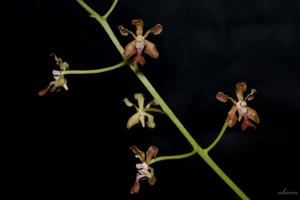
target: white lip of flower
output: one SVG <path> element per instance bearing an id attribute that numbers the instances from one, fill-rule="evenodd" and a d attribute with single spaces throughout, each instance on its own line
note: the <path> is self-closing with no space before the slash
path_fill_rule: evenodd
<path id="1" fill-rule="evenodd" d="M 140 35 L 139 34 L 136 38 L 136 40 L 135 45 L 136 49 L 140 50 L 141 48 L 141 50 L 144 49 L 145 46 L 144 37 Z"/>
<path id="2" fill-rule="evenodd" d="M 145 162 L 137 164 L 136 163 L 136 167 L 138 170 L 139 174 L 145 176 L 149 178 L 152 178 L 152 176 L 150 172 L 149 171 L 149 167 L 147 163 Z"/>
<path id="3" fill-rule="evenodd" d="M 62 73 L 61 72 L 57 70 L 53 70 L 52 73 L 54 78 L 56 82 L 59 82 L 61 77 L 63 79 L 65 78 L 60 76 L 64 76 L 60 74 Z M 65 83 L 61 86 L 67 91 L 68 91 L 68 87 L 66 81 L 63 82 Z"/>
<path id="4" fill-rule="evenodd" d="M 236 104 L 238 111 L 239 115 L 239 119 L 237 120 L 241 121 L 242 117 L 248 112 L 247 104 L 246 101 L 240 100 L 242 101 L 238 101 Z"/>

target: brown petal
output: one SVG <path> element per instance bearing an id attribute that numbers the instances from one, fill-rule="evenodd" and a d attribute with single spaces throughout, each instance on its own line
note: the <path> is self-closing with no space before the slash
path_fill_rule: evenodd
<path id="1" fill-rule="evenodd" d="M 134 19 L 133 21 L 132 19 L 132 24 L 136 26 L 136 35 L 142 35 L 143 33 L 143 29 L 144 23 L 142 19 Z"/>
<path id="2" fill-rule="evenodd" d="M 145 162 L 145 153 L 143 151 L 139 150 L 137 146 L 133 146 L 129 148 L 133 151 L 133 152 L 137 158 L 138 158 L 143 162 Z"/>
<path id="3" fill-rule="evenodd" d="M 233 127 L 236 123 L 237 121 L 236 110 L 237 112 L 237 107 L 234 105 L 228 113 L 228 117 L 227 122 L 229 127 Z"/>
<path id="4" fill-rule="evenodd" d="M 153 34 L 156 35 L 160 34 L 162 32 L 163 28 L 164 27 L 160 24 L 156 24 L 153 28 L 150 29 Z"/>
<path id="5" fill-rule="evenodd" d="M 144 41 L 145 43 L 145 48 L 144 52 L 153 58 L 158 58 L 159 56 L 159 54 L 156 48 L 155 44 L 154 44 L 151 42 L 145 39 Z"/>
<path id="6" fill-rule="evenodd" d="M 244 119 L 241 125 L 242 132 L 243 131 L 245 131 L 249 126 L 252 127 L 256 129 L 255 123 L 254 125 L 252 122 L 247 118 L 249 117 L 244 117 Z"/>
<path id="7" fill-rule="evenodd" d="M 141 53 L 137 53 L 134 59 L 134 64 L 139 64 L 143 66 L 145 64 L 145 60 Z"/>
<path id="8" fill-rule="evenodd" d="M 257 90 L 256 89 L 252 89 L 250 94 L 248 94 L 246 98 L 245 99 L 245 100 L 250 101 L 254 99 L 255 95 L 257 92 Z"/>
<path id="9" fill-rule="evenodd" d="M 138 179 L 136 179 L 132 187 L 131 188 L 130 192 L 131 194 L 138 193 L 140 189 L 140 184 Z"/>
<path id="10" fill-rule="evenodd" d="M 236 95 L 238 99 L 238 101 L 240 101 L 244 99 L 243 94 L 246 90 L 246 82 L 240 82 L 236 84 Z"/>
<path id="11" fill-rule="evenodd" d="M 222 92 L 218 92 L 216 96 L 216 97 L 219 101 L 224 102 L 224 103 L 228 101 L 228 99 L 227 95 L 226 95 Z"/>
<path id="12" fill-rule="evenodd" d="M 120 30 L 121 35 L 126 36 L 128 36 L 130 32 L 129 30 L 125 28 L 121 25 L 119 27 L 118 25 L 119 32 Z"/>
<path id="13" fill-rule="evenodd" d="M 126 61 L 128 59 L 133 55 L 137 53 L 137 51 L 135 45 L 135 40 L 133 41 L 128 44 L 127 45 L 125 48 L 124 52 L 123 53 L 123 57 Z"/>
<path id="14" fill-rule="evenodd" d="M 49 90 L 53 85 L 55 82 L 53 81 L 49 83 L 47 87 L 39 91 L 38 94 L 40 96 L 44 96 Z"/>
<path id="15" fill-rule="evenodd" d="M 152 146 L 149 147 L 146 153 L 146 163 L 149 164 L 154 157 L 156 157 L 158 150 L 158 148 L 157 147 L 152 145 Z"/>
<path id="16" fill-rule="evenodd" d="M 144 36 L 144 38 L 147 38 L 148 37 L 150 33 L 154 33 L 152 34 L 157 35 L 161 33 L 163 29 L 163 26 L 160 24 L 156 24 L 156 25 L 149 30 L 148 30 Z"/>
<path id="17" fill-rule="evenodd" d="M 259 117 L 256 111 L 248 106 L 247 109 L 248 107 L 247 116 L 256 123 L 259 124 L 260 122 L 260 121 Z"/>

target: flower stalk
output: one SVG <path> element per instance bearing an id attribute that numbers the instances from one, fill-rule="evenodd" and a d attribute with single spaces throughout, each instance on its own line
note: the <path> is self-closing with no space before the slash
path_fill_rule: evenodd
<path id="1" fill-rule="evenodd" d="M 151 160 L 150 165 L 155 163 L 158 162 L 167 160 L 171 160 L 182 159 L 190 157 L 198 153 L 197 152 L 197 151 L 194 150 L 188 153 L 178 155 L 166 156 L 160 156 L 155 158 Z"/>
<path id="2" fill-rule="evenodd" d="M 114 70 L 121 67 L 126 65 L 128 63 L 125 61 L 123 61 L 115 65 L 109 67 L 97 69 L 91 70 L 70 70 L 64 71 L 61 73 L 62 75 L 77 74 L 96 74 L 105 72 Z"/>
<path id="3" fill-rule="evenodd" d="M 221 139 L 225 132 L 228 126 L 228 119 L 226 118 L 225 122 L 220 132 L 217 137 L 205 150 L 206 152 L 207 150 L 207 153 L 214 148 Z"/>
<path id="4" fill-rule="evenodd" d="M 187 130 L 169 107 L 161 97 L 149 81 L 144 75 L 138 68 L 136 64 L 129 64 L 130 67 L 149 92 L 159 104 L 164 112 L 176 126 L 191 145 L 196 153 L 210 166 L 227 185 L 243 200 L 247 200 L 249 199 L 245 193 L 230 179 L 212 159 L 208 154 L 206 150 L 201 147 L 195 140 Z M 105 19 L 105 14 L 103 17 L 101 16 L 91 8 L 82 0 L 76 0 L 85 10 L 91 14 L 91 17 L 95 18 L 102 26 L 117 49 L 122 56 L 124 49 L 111 29 L 107 21 L 107 16 Z M 118 1 L 114 0 L 114 3 Z M 109 14 L 113 11 L 111 10 Z"/>

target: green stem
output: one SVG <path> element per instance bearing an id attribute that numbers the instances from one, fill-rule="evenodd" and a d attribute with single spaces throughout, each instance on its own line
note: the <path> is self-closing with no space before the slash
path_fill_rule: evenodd
<path id="1" fill-rule="evenodd" d="M 123 61 L 113 66 L 108 67 L 104 68 L 97 69 L 93 70 L 72 70 L 62 71 L 61 73 L 62 75 L 75 74 L 94 74 L 101 73 L 109 71 L 114 70 L 121 67 L 126 65 L 128 63 L 125 61 Z"/>
<path id="2" fill-rule="evenodd" d="M 114 0 L 114 1 L 110 8 L 103 17 L 104 20 L 105 18 L 105 21 L 114 9 L 116 5 L 118 2 L 118 0 Z"/>
<path id="3" fill-rule="evenodd" d="M 122 55 L 124 50 L 122 46 L 119 42 L 114 34 L 111 29 L 108 23 L 107 24 L 107 20 L 102 17 L 95 11 L 91 8 L 82 0 L 77 0 L 77 1 L 86 11 L 90 13 L 91 17 L 95 18 L 102 26 L 106 32 L 109 36 L 113 43 L 121 54 Z"/>
<path id="4" fill-rule="evenodd" d="M 192 156 L 198 153 L 196 152 L 198 151 L 192 150 L 194 151 L 184 154 L 177 155 L 167 156 L 163 156 L 157 157 L 151 160 L 150 165 L 155 163 L 158 162 L 166 160 L 181 159 L 187 158 Z"/>
<path id="5" fill-rule="evenodd" d="M 224 134 L 226 129 L 227 129 L 228 125 L 228 124 L 227 120 L 229 119 L 226 119 L 224 124 L 219 134 L 218 135 L 218 136 L 211 145 L 210 145 L 205 149 L 207 152 L 208 153 L 213 147 L 214 149 L 214 147 L 220 140 Z"/>
<path id="6" fill-rule="evenodd" d="M 149 92 L 157 101 L 163 110 L 180 131 L 183 135 L 186 138 L 193 148 L 206 163 L 218 174 L 221 179 L 225 181 L 225 182 L 241 199 L 245 200 L 249 199 L 237 185 L 224 173 L 221 169 L 210 157 L 204 149 L 200 147 L 200 146 L 194 139 L 191 135 L 185 128 L 176 116 L 160 96 L 152 85 L 144 75 L 138 68 L 136 65 L 131 64 L 130 67 L 144 85 Z M 86 4 L 81 0 L 77 0 L 79 3 L 81 5 L 100 23 L 114 44 L 121 55 L 122 55 L 124 50 L 123 48 L 114 34 L 106 20 L 104 19 L 93 10 Z"/>

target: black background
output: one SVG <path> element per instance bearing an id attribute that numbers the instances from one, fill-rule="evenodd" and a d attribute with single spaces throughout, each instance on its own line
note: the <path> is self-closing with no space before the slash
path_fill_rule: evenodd
<path id="1" fill-rule="evenodd" d="M 36 93 L 52 80 L 51 72 L 55 65 L 49 53 L 55 53 L 70 65 L 70 69 L 94 69 L 113 65 L 121 61 L 121 57 L 100 25 L 75 1 L 20 1 L 4 8 L 14 8 L 12 20 L 14 27 L 12 37 L 14 57 L 10 62 L 14 68 L 13 83 L 9 84 L 7 95 L 15 102 L 6 118 L 13 122 L 7 134 L 11 136 L 6 154 L 11 159 L 10 182 L 6 184 L 14 189 L 10 195 L 40 199 L 52 198 L 109 199 L 239 199 L 233 191 L 197 156 L 184 160 L 162 162 L 154 165 L 158 183 L 150 187 L 146 181 L 142 182 L 140 194 L 130 196 L 129 191 L 136 174 L 135 159 L 129 147 L 135 144 L 145 151 L 152 144 L 159 148 L 159 155 L 181 154 L 191 150 L 190 146 L 166 116 L 155 115 L 157 126 L 155 130 L 143 129 L 139 125 L 129 130 L 125 128 L 127 119 L 135 112 L 122 103 L 124 97 L 132 98 L 135 92 L 143 92 L 148 102 L 151 96 L 128 67 L 97 75 L 68 75 L 69 91 L 38 97 Z M 228 130 L 219 144 L 210 154 L 231 179 L 252 199 L 299 199 L 298 159 L 299 133 L 298 129 L 300 101 L 299 90 L 299 7 L 297 1 L 271 0 L 254 0 L 250 1 L 234 0 L 223 1 L 219 0 L 151 0 L 125 0 L 119 2 L 108 21 L 123 46 L 133 39 L 121 36 L 116 27 L 121 24 L 132 30 L 131 19 L 144 18 L 145 30 L 160 22 L 164 27 L 162 34 L 148 39 L 155 43 L 160 53 L 159 59 L 155 60 L 146 55 L 146 65 L 141 68 L 150 81 L 201 146 L 205 147 L 212 142 L 221 128 L 231 105 L 218 102 L 214 96 L 220 90 L 233 97 L 235 82 L 246 81 L 249 89 L 255 87 L 258 91 L 255 101 L 249 103 L 259 114 L 261 122 L 256 131 L 252 129 L 242 132 L 239 124 Z M 88 5 L 103 14 L 109 8 L 111 1 L 96 1 L 88 0 Z M 298 192 L 298 196 L 278 195 L 284 189 Z"/>

